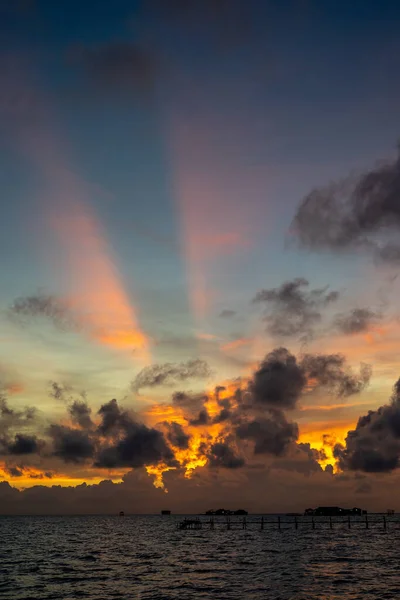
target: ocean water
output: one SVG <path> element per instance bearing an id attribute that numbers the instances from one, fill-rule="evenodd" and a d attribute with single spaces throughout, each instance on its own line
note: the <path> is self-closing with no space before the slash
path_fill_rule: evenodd
<path id="1" fill-rule="evenodd" d="M 0 597 L 8 600 L 119 599 L 162 600 L 189 599 L 358 600 L 392 600 L 400 598 L 400 574 L 398 552 L 400 540 L 400 524 L 395 517 L 384 531 L 381 516 L 375 522 L 371 516 L 368 531 L 362 521 L 348 529 L 347 522 L 337 523 L 330 530 L 328 521 L 317 522 L 315 531 L 302 518 L 296 531 L 293 522 L 284 524 L 288 529 L 277 530 L 276 517 L 267 518 L 264 530 L 260 530 L 260 517 L 247 517 L 247 529 L 242 529 L 242 518 L 231 517 L 232 528 L 228 531 L 224 518 L 216 519 L 214 530 L 210 530 L 207 518 L 203 530 L 181 531 L 176 528 L 178 516 L 100 516 L 28 517 L 0 517 Z"/>

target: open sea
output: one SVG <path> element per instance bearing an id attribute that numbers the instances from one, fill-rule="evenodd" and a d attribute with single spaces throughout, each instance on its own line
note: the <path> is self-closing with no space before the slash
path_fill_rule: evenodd
<path id="1" fill-rule="evenodd" d="M 248 516 L 246 529 L 242 529 L 242 518 L 231 517 L 232 528 L 228 530 L 224 517 L 215 518 L 215 530 L 210 530 L 209 519 L 203 517 L 204 529 L 184 531 L 176 529 L 177 522 L 183 518 L 175 516 L 118 516 L 16 517 L 0 517 L 0 597 L 8 600 L 83 599 L 94 600 L 123 599 L 158 600 L 195 599 L 226 600 L 230 599 L 313 600 L 394 600 L 400 598 L 400 524 L 394 516 L 384 531 L 381 517 L 371 517 L 368 530 L 362 520 L 348 529 L 348 521 L 334 522 L 331 530 L 328 521 L 317 520 L 313 531 L 309 521 L 299 517 L 297 531 L 293 523 L 281 523 L 288 528 L 278 530 L 275 517 L 265 517 L 265 530 L 260 530 L 260 517 Z"/>

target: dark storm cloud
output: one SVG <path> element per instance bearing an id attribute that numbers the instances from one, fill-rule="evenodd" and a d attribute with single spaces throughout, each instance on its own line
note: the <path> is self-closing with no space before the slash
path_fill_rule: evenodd
<path id="1" fill-rule="evenodd" d="M 35 408 L 27 406 L 23 408 L 13 408 L 9 406 L 6 396 L 0 393 L 0 454 L 12 456 L 38 454 L 45 445 L 45 441 L 37 439 L 36 435 L 32 435 L 30 432 L 33 427 L 37 426 L 37 413 Z M 27 429 L 29 433 L 24 433 Z"/>
<path id="2" fill-rule="evenodd" d="M 236 311 L 228 309 L 225 309 L 221 311 L 219 315 L 220 318 L 228 319 L 233 317 L 236 315 Z"/>
<path id="3" fill-rule="evenodd" d="M 125 431 L 129 428 L 132 421 L 132 419 L 128 412 L 120 408 L 116 399 L 112 399 L 111 401 L 102 405 L 98 412 L 101 418 L 101 422 L 98 428 L 100 434 L 105 436 L 112 435 L 119 432 L 120 430 Z"/>
<path id="4" fill-rule="evenodd" d="M 223 408 L 213 419 L 213 423 L 221 423 L 226 421 L 230 419 L 232 415 L 232 411 L 228 408 Z"/>
<path id="5" fill-rule="evenodd" d="M 236 454 L 233 448 L 229 444 L 229 440 L 225 439 L 226 440 L 214 442 L 210 447 L 207 455 L 209 467 L 214 468 L 220 467 L 230 469 L 235 469 L 243 467 L 245 463 L 244 459 Z"/>
<path id="6" fill-rule="evenodd" d="M 210 423 L 210 417 L 206 408 L 202 408 L 204 409 L 201 409 L 196 417 L 190 420 L 189 419 L 189 424 L 193 426 L 199 426 L 206 425 Z"/>
<path id="7" fill-rule="evenodd" d="M 254 303 L 262 304 L 266 307 L 264 319 L 267 324 L 267 330 L 272 336 L 287 337 L 311 334 L 314 326 L 322 320 L 322 309 L 336 301 L 339 295 L 336 291 L 328 291 L 329 288 L 309 289 L 309 282 L 303 278 L 298 278 L 283 283 L 280 287 L 259 291 L 253 300 Z"/>
<path id="8" fill-rule="evenodd" d="M 102 405 L 98 413 L 101 422 L 96 426 L 91 417 L 91 409 L 85 401 L 76 400 L 67 407 L 72 423 L 79 426 L 79 428 L 53 422 L 47 429 L 48 444 L 34 436 L 21 433 L 10 435 L 9 429 L 30 422 L 26 420 L 27 411 L 13 411 L 4 400 L 0 405 L 0 454 L 11 456 L 16 455 L 41 454 L 41 449 L 47 447 L 45 457 L 55 456 L 67 463 L 77 464 L 90 463 L 98 467 L 109 468 L 128 466 L 134 468 L 161 462 L 176 466 L 173 452 L 169 445 L 168 440 L 180 448 L 187 448 L 190 437 L 177 422 L 166 424 L 167 438 L 161 431 L 147 426 L 135 420 L 134 415 L 120 407 L 115 399 Z M 1 425 L 7 420 L 7 427 Z"/>
<path id="9" fill-rule="evenodd" d="M 368 385 L 371 375 L 371 367 L 365 364 L 361 365 L 359 373 L 355 373 L 347 366 L 345 356 L 338 354 L 327 355 L 319 354 L 305 354 L 299 361 L 285 348 L 277 348 L 268 354 L 255 372 L 248 385 L 250 396 L 246 399 L 256 406 L 274 407 L 282 410 L 295 408 L 300 397 L 305 391 L 308 381 L 314 386 L 327 388 L 331 393 L 345 397 L 359 393 Z"/>
<path id="10" fill-rule="evenodd" d="M 10 318 L 22 325 L 25 325 L 35 318 L 46 318 L 57 328 L 64 331 L 78 328 L 78 323 L 74 318 L 67 304 L 55 296 L 43 294 L 38 294 L 30 296 L 17 298 L 10 307 L 9 312 Z"/>
<path id="11" fill-rule="evenodd" d="M 49 428 L 48 432 L 53 444 L 53 455 L 59 457 L 65 462 L 79 464 L 93 457 L 95 452 L 95 446 L 93 441 L 87 432 L 82 431 L 58 424 L 52 424 Z"/>
<path id="12" fill-rule="evenodd" d="M 344 356 L 340 354 L 322 355 L 317 355 L 305 354 L 301 362 L 302 367 L 308 379 L 315 380 L 318 385 L 326 388 L 339 397 L 345 397 L 359 393 L 364 390 L 369 383 L 372 373 L 371 365 L 361 364 L 359 373 L 354 373 L 346 364 L 346 360 Z"/>
<path id="13" fill-rule="evenodd" d="M 297 362 L 296 357 L 289 352 L 286 348 L 277 348 L 268 354 L 255 372 L 252 379 L 249 383 L 249 390 L 255 404 L 266 405 L 283 409 L 294 408 L 307 382 L 306 375 L 301 365 Z"/>
<path id="14" fill-rule="evenodd" d="M 20 477 L 24 475 L 24 473 L 22 469 L 18 467 L 14 466 L 5 466 L 4 469 L 4 471 L 8 473 L 11 477 Z"/>
<path id="15" fill-rule="evenodd" d="M 360 417 L 355 430 L 349 431 L 344 446 L 337 444 L 334 448 L 334 455 L 338 461 L 339 467 L 343 470 L 358 470 L 368 472 L 386 472 L 391 471 L 399 467 L 400 455 L 400 380 L 395 384 L 393 394 L 390 403 L 379 408 L 375 411 L 369 411 L 367 415 Z"/>
<path id="16" fill-rule="evenodd" d="M 87 80 L 98 89 L 110 95 L 122 93 L 134 94 L 138 93 L 146 95 L 153 90 L 155 79 L 159 70 L 159 59 L 149 50 L 135 43 L 117 41 L 113 43 L 109 43 L 92 47 L 79 46 L 71 49 L 69 53 L 69 62 L 78 69 Z"/>
<path id="17" fill-rule="evenodd" d="M 28 475 L 30 479 L 52 479 L 53 477 L 53 473 L 49 472 L 46 472 L 42 473 L 31 473 Z"/>
<path id="18" fill-rule="evenodd" d="M 28 426 L 32 425 L 36 416 L 36 409 L 33 407 L 25 407 L 21 409 L 15 409 L 10 407 L 5 396 L 0 393 L 0 433 L 4 433 L 13 428 Z"/>
<path id="19" fill-rule="evenodd" d="M 187 449 L 189 444 L 190 438 L 191 436 L 185 432 L 181 424 L 174 422 L 167 422 L 164 424 L 167 430 L 167 439 L 172 445 L 181 449 Z"/>
<path id="20" fill-rule="evenodd" d="M 323 386 L 339 395 L 346 395 L 359 392 L 365 386 L 369 376 L 367 371 L 358 376 L 347 368 L 344 358 L 339 355 L 305 355 L 298 360 L 286 348 L 278 348 L 267 355 L 254 374 L 248 385 L 241 389 L 239 379 L 237 391 L 227 398 L 220 397 L 225 389 L 221 386 L 214 389 L 214 396 L 221 409 L 211 417 L 207 409 L 208 396 L 204 394 L 178 393 L 173 394 L 173 404 L 182 409 L 189 426 L 205 426 L 224 422 L 224 431 L 216 442 L 205 436 L 204 452 L 210 467 L 240 468 L 245 463 L 240 455 L 240 446 L 249 441 L 256 455 L 267 454 L 280 457 L 286 455 L 298 438 L 298 427 L 296 423 L 290 422 L 282 411 L 294 408 L 302 394 L 306 392 L 310 378 L 315 386 Z M 29 408 L 17 411 L 9 407 L 4 397 L 0 402 L 0 427 L 3 455 L 30 453 L 57 457 L 67 463 L 78 464 L 90 464 L 100 468 L 112 469 L 122 467 L 138 468 L 161 463 L 171 466 L 178 466 L 172 447 L 186 449 L 190 440 L 189 432 L 177 422 L 162 423 L 160 429 L 150 427 L 138 421 L 135 415 L 122 407 L 114 399 L 100 406 L 97 419 L 92 418 L 91 410 L 86 400 L 68 398 L 67 408 L 73 427 L 53 423 L 47 431 L 46 452 L 41 453 L 41 442 L 19 431 L 15 433 L 16 425 L 29 422 L 30 415 Z M 64 396 L 64 388 L 57 383 L 52 389 L 57 397 Z M 298 468 L 308 472 L 312 468 L 302 465 Z M 10 425 L 2 429 L 4 420 Z M 299 460 L 289 454 L 288 459 Z M 310 455 L 309 461 L 316 459 Z"/>
<path id="21" fill-rule="evenodd" d="M 208 400 L 207 396 L 203 393 L 187 393 L 179 391 L 172 394 L 172 402 L 175 406 L 180 408 L 192 414 L 200 411 L 204 405 Z"/>
<path id="22" fill-rule="evenodd" d="M 89 429 L 93 427 L 93 422 L 91 418 L 91 409 L 88 405 L 86 401 L 75 400 L 68 408 L 68 411 L 71 417 L 72 422 L 78 425 L 83 429 Z"/>
<path id="23" fill-rule="evenodd" d="M 49 381 L 49 396 L 57 400 L 65 401 L 65 402 L 69 400 L 70 394 L 72 390 L 71 386 L 63 384 L 60 384 L 54 381 Z"/>
<path id="24" fill-rule="evenodd" d="M 128 430 L 122 438 L 118 440 L 113 444 L 102 448 L 98 454 L 96 459 L 95 466 L 103 468 L 129 467 L 136 468 L 163 462 L 171 466 L 177 466 L 172 450 L 167 444 L 163 434 L 158 430 L 139 423 L 131 422 Z"/>
<path id="25" fill-rule="evenodd" d="M 204 404 L 195 418 L 188 422 L 193 426 L 219 422 L 226 423 L 227 431 L 231 432 L 240 440 L 251 440 L 254 444 L 254 453 L 283 456 L 298 438 L 298 427 L 296 423 L 289 422 L 282 411 L 295 408 L 301 396 L 312 387 L 322 387 L 335 394 L 344 397 L 361 392 L 369 382 L 371 371 L 367 365 L 362 365 L 359 373 L 355 373 L 347 366 L 345 358 L 341 355 L 318 355 L 306 354 L 298 360 L 286 348 L 277 348 L 267 355 L 251 378 L 245 391 L 236 397 L 236 402 L 232 405 L 231 399 L 219 399 L 219 389 L 214 390 L 217 402 L 224 405 L 219 413 L 211 419 Z M 308 448 L 309 460 L 315 462 L 323 456 Z M 303 453 L 308 453 L 304 444 L 300 449 Z M 312 466 L 300 466 L 309 472 Z"/>
<path id="26" fill-rule="evenodd" d="M 215 387 L 214 391 L 217 402 L 220 402 L 220 393 L 226 390 L 226 387 L 221 385 Z"/>
<path id="27" fill-rule="evenodd" d="M 16 434 L 13 441 L 9 442 L 6 448 L 7 454 L 14 455 L 26 455 L 38 453 L 42 445 L 39 441 L 36 436 L 32 436 L 23 434 Z"/>
<path id="28" fill-rule="evenodd" d="M 130 467 L 135 468 L 162 462 L 172 466 L 176 466 L 174 455 L 162 432 L 137 421 L 129 412 L 121 409 L 115 399 L 101 406 L 98 413 L 101 417 L 101 422 L 97 431 L 101 436 L 108 436 L 112 442 L 100 446 L 95 461 L 95 466 L 103 468 Z"/>
<path id="29" fill-rule="evenodd" d="M 208 365 L 204 360 L 198 359 L 193 359 L 185 362 L 177 363 L 167 363 L 150 365 L 141 370 L 135 378 L 131 385 L 133 390 L 137 391 L 142 388 L 159 386 L 164 385 L 169 386 L 186 381 L 190 379 L 205 379 L 211 376 L 212 372 Z"/>
<path id="30" fill-rule="evenodd" d="M 345 313 L 343 313 L 336 315 L 334 323 L 338 331 L 346 335 L 350 335 L 364 332 L 370 330 L 368 329 L 382 317 L 368 308 L 357 308 Z"/>
<path id="31" fill-rule="evenodd" d="M 395 160 L 381 164 L 357 177 L 352 176 L 340 182 L 310 192 L 302 201 L 293 220 L 292 229 L 301 246 L 315 250 L 326 249 L 338 252 L 358 248 L 364 249 L 382 261 L 398 263 L 400 259 L 400 244 L 390 239 L 390 235 L 398 235 L 400 228 L 400 155 Z"/>
<path id="32" fill-rule="evenodd" d="M 321 460 L 326 460 L 327 456 L 324 450 L 319 450 L 312 448 L 311 447 L 309 443 L 298 443 L 297 446 L 297 450 L 302 453 L 306 454 L 308 458 L 312 459 L 316 461 Z"/>
<path id="33" fill-rule="evenodd" d="M 392 242 L 388 242 L 383 246 L 379 246 L 375 248 L 375 254 L 377 259 L 384 262 L 396 264 L 400 263 L 400 245 Z"/>
<path id="34" fill-rule="evenodd" d="M 299 433 L 297 423 L 288 422 L 283 412 L 277 411 L 271 411 L 270 416 L 261 417 L 241 424 L 237 427 L 235 432 L 238 438 L 244 440 L 250 440 L 254 442 L 254 454 L 269 454 L 277 456 L 284 455 L 288 447 L 298 439 Z"/>
<path id="35" fill-rule="evenodd" d="M 288 446 L 289 451 L 285 457 L 280 457 L 279 459 L 272 463 L 271 467 L 274 468 L 289 471 L 294 471 L 309 476 L 314 473 L 323 471 L 318 461 L 318 460 L 326 458 L 325 454 L 311 448 L 309 443 L 299 443 Z"/>
<path id="36" fill-rule="evenodd" d="M 230 409 L 232 404 L 231 399 L 229 398 L 220 398 L 220 395 L 219 395 L 221 391 L 225 391 L 226 388 L 222 386 L 217 386 L 215 389 L 215 398 L 219 406 L 225 409 Z"/>
<path id="37" fill-rule="evenodd" d="M 2 394 L 0 397 L 0 415 L 3 419 L 5 418 L 9 419 L 18 416 L 18 413 L 8 405 L 7 399 Z"/>

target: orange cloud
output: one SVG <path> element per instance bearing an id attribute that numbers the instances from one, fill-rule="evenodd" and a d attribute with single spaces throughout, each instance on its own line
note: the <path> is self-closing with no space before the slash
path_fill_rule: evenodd
<path id="1" fill-rule="evenodd" d="M 336 460 L 333 455 L 333 446 L 337 443 L 344 444 L 348 431 L 354 429 L 355 425 L 354 421 L 343 421 L 332 422 L 319 422 L 301 425 L 299 440 L 300 443 L 309 443 L 312 448 L 321 451 L 325 454 L 326 458 L 319 459 L 318 461 L 323 468 L 328 465 L 336 466 Z"/>
<path id="2" fill-rule="evenodd" d="M 345 402 L 347 403 L 342 403 L 323 405 L 304 405 L 300 407 L 300 411 L 316 411 L 320 410 L 323 411 L 329 411 L 337 409 L 354 407 L 357 406 L 365 406 L 365 402 L 357 402 L 351 403 Z"/>
<path id="3" fill-rule="evenodd" d="M 214 334 L 203 332 L 197 332 L 196 334 L 197 338 L 201 340 L 210 341 L 217 340 L 218 338 L 218 336 Z"/>
<path id="4" fill-rule="evenodd" d="M 368 331 L 364 336 L 365 341 L 369 344 L 373 344 L 378 342 L 382 340 L 386 336 L 390 333 L 391 329 L 389 326 L 371 326 Z"/>
<path id="5" fill-rule="evenodd" d="M 244 346 L 247 346 L 253 343 L 253 340 L 248 338 L 240 338 L 226 343 L 222 345 L 221 344 L 221 349 L 225 352 L 229 352 L 237 349 Z"/>
<path id="6" fill-rule="evenodd" d="M 166 493 L 169 493 L 164 483 L 163 478 L 164 473 L 176 468 L 169 466 L 164 463 L 160 463 L 156 465 L 145 466 L 148 475 L 154 478 L 153 483 L 155 487 L 161 489 Z"/>
<path id="7" fill-rule="evenodd" d="M 181 448 L 171 444 L 175 457 L 178 462 L 180 467 L 184 470 L 184 476 L 189 479 L 192 477 L 194 471 L 198 468 L 204 467 L 208 461 L 206 454 L 206 449 L 219 438 L 223 430 L 223 424 L 217 423 L 200 426 L 192 426 L 189 424 L 190 418 L 182 408 L 172 405 L 164 404 L 150 406 L 143 414 L 147 422 L 153 426 L 160 426 L 165 422 L 176 422 L 183 426 L 190 437 L 187 448 Z M 163 480 L 164 473 L 175 468 L 162 463 L 157 465 L 153 465 L 146 467 L 147 473 L 154 478 L 154 485 L 159 488 L 167 492 Z M 211 418 L 217 415 L 221 409 L 217 402 L 213 393 L 208 396 L 206 405 L 207 411 Z M 220 392 L 220 397 L 230 392 L 226 389 Z"/>
<path id="8" fill-rule="evenodd" d="M 321 340 L 314 345 L 323 351 L 325 345 L 329 348 L 329 352 L 342 352 L 345 347 L 346 357 L 351 361 L 372 361 L 377 358 L 391 356 L 396 358 L 398 356 L 400 337 L 400 324 L 396 319 L 381 326 L 373 326 L 367 333 L 357 334 L 350 336 L 343 336 L 331 337 L 325 340 Z"/>
<path id="9" fill-rule="evenodd" d="M 355 428 L 355 424 L 354 420 L 344 420 L 330 421 L 318 421 L 305 424 L 306 423 L 301 424 L 300 437 L 306 436 L 310 439 L 315 439 L 319 436 L 320 438 L 323 434 L 330 433 L 334 433 L 338 437 L 346 437 L 348 431 Z M 306 441 L 302 439 L 301 441 Z"/>
<path id="10" fill-rule="evenodd" d="M 11 383 L 7 385 L 6 384 L 5 391 L 10 395 L 14 395 L 22 393 L 25 389 L 23 385 L 19 383 Z"/>
<path id="11" fill-rule="evenodd" d="M 147 422 L 152 426 L 153 426 L 163 421 L 171 422 L 174 421 L 182 425 L 186 425 L 187 420 L 184 416 L 183 411 L 179 408 L 171 405 L 165 404 L 161 404 L 157 405 L 154 405 L 145 410 L 143 414 Z"/>

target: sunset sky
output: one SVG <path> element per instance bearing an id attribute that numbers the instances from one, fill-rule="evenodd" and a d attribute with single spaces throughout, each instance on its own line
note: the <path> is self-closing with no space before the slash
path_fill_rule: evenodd
<path id="1" fill-rule="evenodd" d="M 156 512 L 166 507 L 176 512 L 202 511 L 221 506 L 267 512 L 297 510 L 324 504 L 387 510 L 400 490 L 400 368 L 400 278 L 400 160 L 397 155 L 400 132 L 400 4 L 388 1 L 132 0 L 97 1 L 1 0 L 0 5 L 0 445 L 0 512 Z"/>

